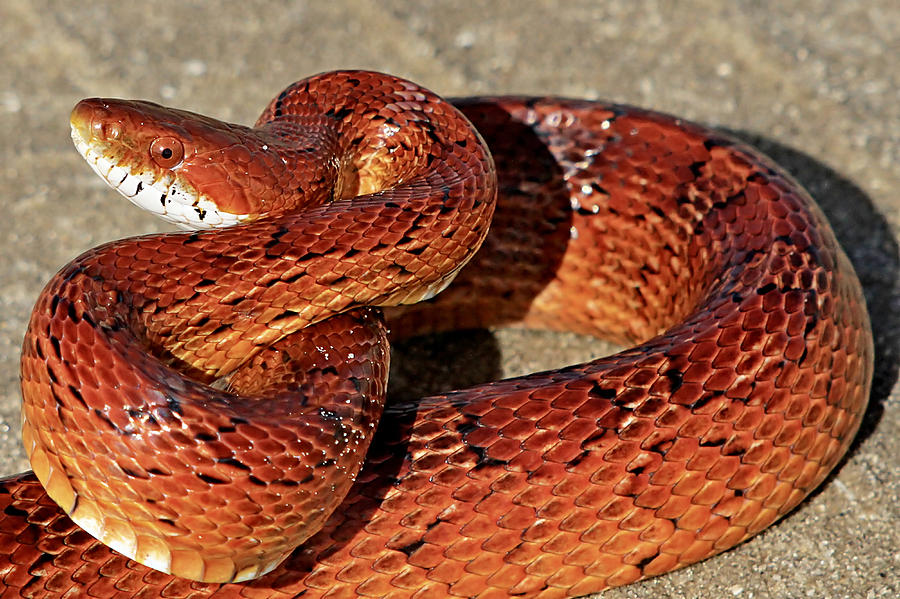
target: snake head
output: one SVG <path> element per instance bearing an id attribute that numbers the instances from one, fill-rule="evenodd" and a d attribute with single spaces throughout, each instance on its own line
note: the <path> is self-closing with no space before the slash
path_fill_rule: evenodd
<path id="1" fill-rule="evenodd" d="M 137 205 L 185 229 L 197 229 L 228 226 L 252 220 L 283 206 L 286 184 L 292 181 L 287 162 L 278 152 L 280 141 L 260 131 L 180 110 L 164 107 L 150 102 L 92 98 L 78 102 L 71 115 L 72 138 L 77 149 L 101 178 Z"/>

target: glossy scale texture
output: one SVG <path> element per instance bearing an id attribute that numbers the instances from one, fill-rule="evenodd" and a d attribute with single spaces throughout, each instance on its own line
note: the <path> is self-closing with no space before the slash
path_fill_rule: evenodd
<path id="1" fill-rule="evenodd" d="M 839 461 L 857 429 L 868 398 L 872 367 L 871 334 L 859 283 L 824 218 L 804 190 L 762 155 L 716 132 L 663 115 L 625 106 L 547 98 L 482 98 L 455 102 L 487 140 L 497 166 L 499 197 L 493 223 L 482 248 L 447 290 L 431 301 L 388 310 L 393 334 L 511 323 L 578 331 L 639 344 L 612 357 L 387 407 L 356 482 L 321 528 L 269 574 L 248 583 L 219 585 L 185 580 L 150 570 L 111 551 L 77 528 L 44 493 L 31 474 L 6 481 L 0 489 L 0 582 L 23 597 L 351 597 L 557 597 L 582 595 L 672 570 L 723 551 L 765 528 L 800 502 Z M 24 379 L 67 388 L 85 368 L 38 327 L 26 339 Z M 191 236 L 147 237 L 179 266 L 172 293 L 190 296 L 211 285 L 188 278 L 189 266 L 173 247 Z M 34 319 L 73 328 L 84 318 L 53 305 L 54 291 L 37 305 Z M 198 236 L 221 256 L 237 245 L 242 228 Z M 373 333 L 367 347 L 381 348 L 374 314 L 354 313 L 356 328 Z M 200 379 L 237 364 L 221 364 L 200 350 Z M 272 382 L 304 380 L 300 359 Z M 296 259 L 291 232 L 277 235 L 286 260 Z M 274 365 L 284 348 L 258 349 L 256 360 Z M 227 301 L 237 286 L 231 281 L 218 293 Z M 163 330 L 148 339 L 151 348 L 167 339 Z M 257 392 L 256 383 L 236 377 L 237 385 Z M 303 334 L 288 326 L 286 344 Z M 181 347 L 206 347 L 183 336 Z M 381 75 L 352 73 L 361 82 Z M 268 334 L 258 345 L 267 345 L 280 335 Z"/>

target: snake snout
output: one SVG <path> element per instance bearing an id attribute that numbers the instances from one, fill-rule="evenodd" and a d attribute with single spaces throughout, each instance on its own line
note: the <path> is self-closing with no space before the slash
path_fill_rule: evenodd
<path id="1" fill-rule="evenodd" d="M 70 122 L 73 138 L 77 137 L 86 144 L 92 141 L 100 141 L 109 142 L 121 140 L 125 131 L 121 120 L 114 117 L 111 113 L 106 102 L 99 98 L 89 98 L 81 101 L 74 107 L 70 116 Z"/>

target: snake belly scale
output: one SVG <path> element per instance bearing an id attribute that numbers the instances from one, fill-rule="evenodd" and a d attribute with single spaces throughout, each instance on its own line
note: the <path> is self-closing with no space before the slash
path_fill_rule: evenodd
<path id="1" fill-rule="evenodd" d="M 858 280 L 822 214 L 802 188 L 762 154 L 717 132 L 651 111 L 599 102 L 516 96 L 445 101 L 408 81 L 376 73 L 343 70 L 302 80 L 278 95 L 252 129 L 142 102 L 87 100 L 73 111 L 73 138 L 95 170 L 132 200 L 186 227 L 232 227 L 125 239 L 91 250 L 62 269 L 38 298 L 23 347 L 24 438 L 35 471 L 0 483 L 0 579 L 10 597 L 559 597 L 583 595 L 673 570 L 733 547 L 785 515 L 822 481 L 845 452 L 861 420 L 871 385 L 873 354 L 870 326 Z M 577 331 L 636 346 L 583 364 L 384 406 L 389 349 L 382 314 L 369 306 L 382 306 L 393 336 L 457 328 L 511 324 Z"/>

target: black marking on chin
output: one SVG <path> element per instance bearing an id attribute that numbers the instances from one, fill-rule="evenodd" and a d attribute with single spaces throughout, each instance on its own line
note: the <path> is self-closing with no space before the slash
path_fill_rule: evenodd
<path id="1" fill-rule="evenodd" d="M 167 202 L 168 190 L 160 195 L 160 202 L 163 207 L 165 207 Z"/>
<path id="2" fill-rule="evenodd" d="M 136 187 L 135 195 L 139 195 L 143 190 L 143 182 L 139 180 Z"/>
<path id="3" fill-rule="evenodd" d="M 205 219 L 207 212 L 207 211 L 203 209 L 198 206 L 195 206 L 194 209 L 198 216 L 198 217 L 201 221 Z"/>

